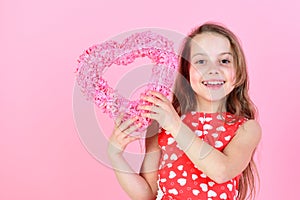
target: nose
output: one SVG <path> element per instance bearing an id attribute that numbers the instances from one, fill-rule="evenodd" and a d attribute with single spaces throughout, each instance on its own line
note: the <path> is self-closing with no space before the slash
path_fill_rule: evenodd
<path id="1" fill-rule="evenodd" d="M 208 74 L 213 75 L 221 73 L 219 71 L 219 70 L 218 66 L 212 64 L 209 68 L 208 70 Z"/>

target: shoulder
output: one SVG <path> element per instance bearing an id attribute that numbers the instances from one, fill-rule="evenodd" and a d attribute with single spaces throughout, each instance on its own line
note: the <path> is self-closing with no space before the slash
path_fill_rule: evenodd
<path id="1" fill-rule="evenodd" d="M 251 141 L 255 144 L 256 142 L 256 144 L 260 141 L 262 133 L 262 130 L 260 125 L 256 120 L 252 120 L 252 119 L 244 122 L 238 129 L 236 133 L 236 135 L 237 137 L 242 139 L 242 138 L 248 141 L 248 142 Z"/>
<path id="2" fill-rule="evenodd" d="M 261 135 L 261 131 L 262 132 L 260 124 L 255 120 L 251 119 L 252 120 L 248 120 L 243 123 L 238 130 L 242 131 L 251 132 L 251 133 Z"/>
<path id="3" fill-rule="evenodd" d="M 245 160 L 245 158 L 250 159 L 253 152 L 255 150 L 259 143 L 261 138 L 262 133 L 261 128 L 259 124 L 256 120 L 247 120 L 238 128 L 235 135 L 226 147 L 223 152 L 228 155 L 231 155 L 238 158 L 238 160 Z M 249 160 L 247 160 L 248 164 Z"/>

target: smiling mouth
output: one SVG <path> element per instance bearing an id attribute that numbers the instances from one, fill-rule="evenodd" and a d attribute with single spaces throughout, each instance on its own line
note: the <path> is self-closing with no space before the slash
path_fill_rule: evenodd
<path id="1" fill-rule="evenodd" d="M 225 84 L 225 81 L 221 80 L 212 80 L 208 81 L 202 81 L 202 84 L 208 87 L 219 87 Z"/>

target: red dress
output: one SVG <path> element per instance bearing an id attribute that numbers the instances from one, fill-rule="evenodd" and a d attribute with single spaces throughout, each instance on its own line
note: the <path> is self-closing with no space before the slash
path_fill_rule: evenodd
<path id="1" fill-rule="evenodd" d="M 170 199 L 183 200 L 207 200 L 236 199 L 238 193 L 239 175 L 225 183 L 219 184 L 215 182 L 208 177 L 201 171 L 194 166 L 194 165 L 182 150 L 178 146 L 171 134 L 162 129 L 158 137 L 158 142 L 162 152 L 158 176 L 159 176 L 158 182 L 159 188 L 157 199 L 170 200 Z M 234 119 L 234 115 L 227 113 L 222 113 L 221 115 L 218 113 L 209 114 L 200 112 L 190 112 L 181 117 L 184 123 L 189 126 L 191 130 L 203 140 L 212 145 L 216 149 L 220 151 L 224 149 L 234 136 L 237 130 L 247 119 L 243 118 L 232 121 Z"/>

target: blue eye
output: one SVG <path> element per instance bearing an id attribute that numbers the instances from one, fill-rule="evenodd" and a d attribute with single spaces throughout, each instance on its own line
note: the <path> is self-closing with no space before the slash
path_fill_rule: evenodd
<path id="1" fill-rule="evenodd" d="M 204 60 L 198 60 L 194 63 L 197 64 L 205 64 L 207 62 Z"/>

